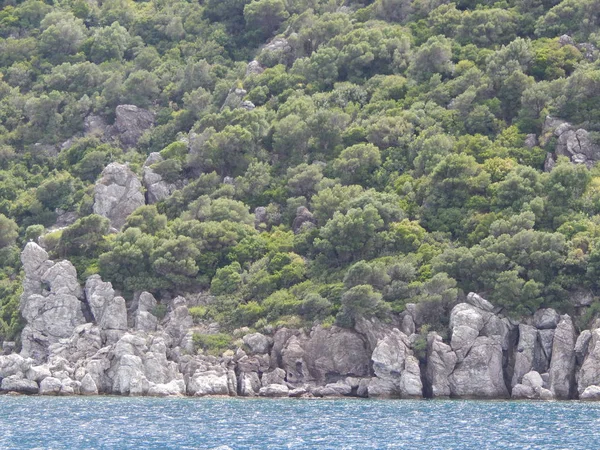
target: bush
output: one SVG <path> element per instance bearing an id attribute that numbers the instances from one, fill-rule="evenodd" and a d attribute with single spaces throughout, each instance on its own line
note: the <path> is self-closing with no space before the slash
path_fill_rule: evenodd
<path id="1" fill-rule="evenodd" d="M 207 353 L 214 356 L 219 356 L 232 345 L 232 338 L 230 335 L 222 333 L 214 334 L 206 334 L 194 333 L 193 338 L 193 342 L 195 347 L 202 350 Z"/>

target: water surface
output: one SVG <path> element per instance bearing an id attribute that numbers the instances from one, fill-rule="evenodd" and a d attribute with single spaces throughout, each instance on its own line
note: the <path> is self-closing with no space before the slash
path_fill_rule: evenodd
<path id="1" fill-rule="evenodd" d="M 572 402 L 442 401 L 374 400 L 229 399 L 176 399 L 97 397 L 20 397 L 0 396 L 0 449 L 208 449 L 225 445 L 233 449 L 541 449 L 592 449 L 600 447 L 600 404 Z"/>

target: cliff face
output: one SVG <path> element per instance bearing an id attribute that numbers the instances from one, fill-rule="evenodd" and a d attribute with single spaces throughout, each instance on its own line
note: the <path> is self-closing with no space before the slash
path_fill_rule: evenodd
<path id="1" fill-rule="evenodd" d="M 74 267 L 67 261 L 52 262 L 45 251 L 35 243 L 29 243 L 21 254 L 26 275 L 20 309 L 27 324 L 22 333 L 22 353 L 0 356 L 1 390 L 50 395 L 101 394 L 170 396 L 174 395 L 281 396 L 348 396 L 405 398 L 436 397 L 469 398 L 600 399 L 600 329 L 585 330 L 578 336 L 569 315 L 560 316 L 552 309 L 539 310 L 528 323 L 516 323 L 500 315 L 493 305 L 475 293 L 453 308 L 450 318 L 450 340 L 446 344 L 436 332 L 429 332 L 425 354 L 420 361 L 416 355 L 418 337 L 415 333 L 416 308 L 408 308 L 397 328 L 374 319 L 358 319 L 354 329 L 315 326 L 311 331 L 281 328 L 269 335 L 250 333 L 241 336 L 243 345 L 218 357 L 195 354 L 193 340 L 194 324 L 185 298 L 177 297 L 170 302 L 166 316 L 161 321 L 152 313 L 158 302 L 147 292 L 139 294 L 128 310 L 125 300 L 116 294 L 111 284 L 96 275 L 89 277 L 83 290 L 78 283 Z"/>

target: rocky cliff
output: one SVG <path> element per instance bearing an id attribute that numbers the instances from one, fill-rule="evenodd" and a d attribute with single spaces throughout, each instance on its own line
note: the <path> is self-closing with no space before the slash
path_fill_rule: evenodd
<path id="1" fill-rule="evenodd" d="M 316 326 L 309 330 L 280 328 L 268 334 L 237 330 L 240 341 L 236 351 L 229 350 L 217 357 L 196 352 L 193 341 L 194 325 L 186 298 L 178 297 L 168 302 L 166 315 L 160 320 L 156 315 L 157 300 L 148 292 L 138 293 L 130 304 L 96 274 L 88 278 L 84 287 L 79 285 L 75 269 L 69 261 L 51 261 L 45 251 L 30 241 L 21 255 L 26 274 L 20 311 L 27 324 L 22 332 L 22 352 L 0 356 L 0 390 L 43 395 L 87 395 L 106 394 L 159 396 L 206 395 L 289 397 L 310 396 L 346 396 L 403 398 L 444 397 L 457 398 L 600 399 L 600 326 L 578 334 L 569 315 L 560 316 L 553 309 L 542 309 L 526 322 L 517 323 L 505 317 L 488 301 L 473 292 L 451 310 L 448 342 L 435 332 L 429 332 L 425 348 L 415 332 L 415 323 L 419 323 L 418 308 L 410 305 L 395 326 L 373 319 L 359 319 L 353 329 Z"/>

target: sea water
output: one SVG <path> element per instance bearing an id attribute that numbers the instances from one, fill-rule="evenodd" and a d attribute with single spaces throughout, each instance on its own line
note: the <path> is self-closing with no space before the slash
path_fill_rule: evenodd
<path id="1" fill-rule="evenodd" d="M 211 449 L 222 445 L 234 449 L 556 449 L 600 449 L 600 404 L 570 402 L 358 400 L 259 399 L 171 398 L 71 397 L 22 397 L 0 396 L 0 449 Z"/>

